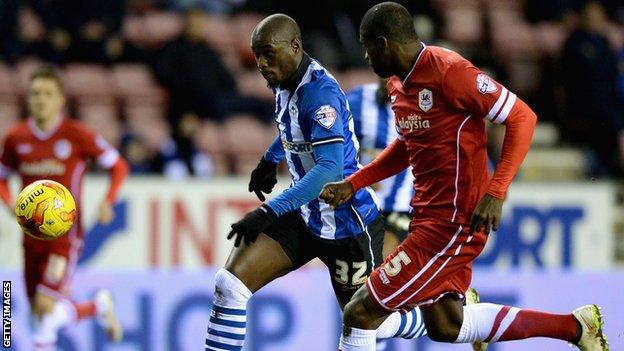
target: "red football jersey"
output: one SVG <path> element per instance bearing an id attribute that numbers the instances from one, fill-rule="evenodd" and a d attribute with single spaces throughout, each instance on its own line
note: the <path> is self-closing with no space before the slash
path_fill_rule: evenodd
<path id="1" fill-rule="evenodd" d="M 78 211 L 78 219 L 69 234 L 57 240 L 70 241 L 76 239 L 82 239 L 82 231 L 80 227 L 80 205 L 82 181 L 88 160 L 96 161 L 101 167 L 108 169 L 116 163 L 119 157 L 118 152 L 106 142 L 104 138 L 80 122 L 62 117 L 50 131 L 44 132 L 39 129 L 31 118 L 12 127 L 7 135 L 0 155 L 0 177 L 6 177 L 10 171 L 18 172 L 21 178 L 23 186 L 40 179 L 49 179 L 59 182 L 68 188 L 75 198 Z M 40 241 L 25 235 L 24 241 L 37 245 Z"/>
<path id="2" fill-rule="evenodd" d="M 484 118 L 496 123 L 503 123 L 518 100 L 514 94 L 482 72 L 461 56 L 450 50 L 433 46 L 425 46 L 416 61 L 413 68 L 404 81 L 395 76 L 388 81 L 388 90 L 395 116 L 399 138 L 405 141 L 415 179 L 416 192 L 411 204 L 415 211 L 432 217 L 462 224 L 467 224 L 476 205 L 485 192 L 489 181 L 487 164 L 486 137 Z"/>

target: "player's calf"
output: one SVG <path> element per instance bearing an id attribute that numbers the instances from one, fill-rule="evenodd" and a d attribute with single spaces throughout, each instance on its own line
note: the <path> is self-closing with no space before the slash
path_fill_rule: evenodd
<path id="1" fill-rule="evenodd" d="M 363 285 L 354 295 L 349 303 L 345 306 L 343 320 L 343 332 L 340 339 L 339 350 L 344 351 L 371 351 L 375 350 L 376 336 L 376 330 L 384 319 L 390 313 L 382 309 L 373 302 L 364 286 Z"/>
<path id="2" fill-rule="evenodd" d="M 220 269 L 215 276 L 215 287 L 214 302 L 208 326 L 205 348 L 206 351 L 213 350 L 240 350 L 244 342 L 246 331 L 246 309 L 248 300 L 252 297 L 252 292 L 232 273 L 224 269 Z"/>
<path id="3" fill-rule="evenodd" d="M 424 319 L 428 337 L 434 341 L 443 342 L 452 342 L 456 340 L 459 334 L 463 322 L 462 309 L 461 307 L 462 303 L 456 295 L 447 295 L 439 301 L 429 306 L 422 308 L 423 317 Z"/>

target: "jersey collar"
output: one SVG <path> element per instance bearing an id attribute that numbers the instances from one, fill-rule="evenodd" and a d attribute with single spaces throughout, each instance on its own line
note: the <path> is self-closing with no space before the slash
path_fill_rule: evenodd
<path id="1" fill-rule="evenodd" d="M 416 59 L 412 68 L 405 78 L 402 80 L 402 84 L 404 85 L 408 82 L 416 68 L 416 67 L 421 60 L 421 58 L 426 49 L 426 45 L 422 42 L 420 42 L 422 46 L 422 48 Z"/>
<path id="2" fill-rule="evenodd" d="M 292 91 L 296 89 L 299 84 L 307 71 L 309 66 L 312 61 L 308 54 L 304 52 L 303 56 L 298 68 L 292 76 L 282 84 L 279 87 L 283 89 Z"/>
<path id="3" fill-rule="evenodd" d="M 43 131 L 35 124 L 34 118 L 30 117 L 28 119 L 28 126 L 30 130 L 35 136 L 38 140 L 45 140 L 47 139 L 57 132 L 64 120 L 64 116 L 61 115 L 49 131 Z"/>

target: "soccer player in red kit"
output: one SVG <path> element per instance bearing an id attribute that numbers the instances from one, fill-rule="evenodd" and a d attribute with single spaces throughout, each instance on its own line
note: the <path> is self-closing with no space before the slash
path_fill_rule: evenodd
<path id="1" fill-rule="evenodd" d="M 375 330 L 384 317 L 394 311 L 420 306 L 429 337 L 435 341 L 461 343 L 507 341 L 539 336 L 559 339 L 575 344 L 582 350 L 609 350 L 602 329 L 602 317 L 596 305 L 584 306 L 569 314 L 560 315 L 487 303 L 462 306 L 463 294 L 470 284 L 473 260 L 481 253 L 491 229 L 498 229 L 502 206 L 508 188 L 529 148 L 537 117 L 529 107 L 514 94 L 479 70 L 457 53 L 440 47 L 426 46 L 419 41 L 410 15 L 404 7 L 395 3 L 387 2 L 375 6 L 366 13 L 360 26 L 360 40 L 364 45 L 368 61 L 379 76 L 390 77 L 388 88 L 399 137 L 373 161 L 343 182 L 326 184 L 320 197 L 333 206 L 340 204 L 358 190 L 402 171 L 411 165 L 414 173 L 416 194 L 412 200 L 413 214 L 408 238 L 372 273 L 367 282 L 354 296 L 344 310 L 344 332 L 340 341 L 340 351 L 375 350 Z M 501 159 L 490 179 L 487 168 L 485 120 L 506 125 L 506 130 Z"/>
<path id="2" fill-rule="evenodd" d="M 31 114 L 28 119 L 14 126 L 9 132 L 1 149 L 0 162 L 0 196 L 5 204 L 12 210 L 13 200 L 8 187 L 7 178 L 12 171 L 19 172 L 23 187 L 39 179 L 50 179 L 61 183 L 71 191 L 76 200 L 79 216 L 69 233 L 55 240 L 39 240 L 24 234 L 23 241 L 25 267 L 24 276 L 34 322 L 34 350 L 55 350 L 58 330 L 78 320 L 96 316 L 108 333 L 110 340 L 120 340 L 123 332 L 114 314 L 112 297 L 108 291 L 102 290 L 97 292 L 91 301 L 78 303 L 70 299 L 69 281 L 74 270 L 83 245 L 83 232 L 80 219 L 80 204 L 81 186 L 87 162 L 91 160 L 95 161 L 102 167 L 109 170 L 111 182 L 107 195 L 100 205 L 99 222 L 106 224 L 114 218 L 113 206 L 120 188 L 128 172 L 128 165 L 111 146 L 99 135 L 81 123 L 62 116 L 65 102 L 60 78 L 52 67 L 43 66 L 30 77 L 28 92 L 28 106 Z"/>

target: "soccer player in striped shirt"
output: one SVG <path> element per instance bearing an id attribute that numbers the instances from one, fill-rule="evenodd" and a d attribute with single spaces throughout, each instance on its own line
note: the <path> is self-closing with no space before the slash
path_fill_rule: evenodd
<path id="1" fill-rule="evenodd" d="M 241 350 L 245 339 L 247 302 L 255 292 L 275 279 L 297 269 L 314 258 L 320 258 L 329 269 L 333 288 L 342 309 L 375 266 L 380 262 L 384 224 L 374 192 L 369 188 L 363 187 L 348 201 L 341 206 L 332 208 L 317 197 L 326 182 L 339 180 L 357 171 L 362 166 L 357 162 L 358 142 L 353 131 L 353 123 L 346 98 L 333 76 L 303 51 L 300 29 L 293 19 L 277 13 L 266 18 L 257 25 L 252 34 L 252 46 L 259 70 L 275 94 L 278 135 L 252 173 L 248 191 L 254 191 L 261 201 L 265 200 L 263 193 L 270 193 L 277 181 L 277 164 L 285 159 L 292 178 L 291 187 L 276 197 L 266 202 L 233 225 L 229 237 L 235 237 L 235 246 L 224 268 L 216 272 L 213 310 L 209 322 L 205 346 L 206 350 Z M 403 323 L 398 312 L 387 318 L 379 329 L 378 338 L 410 335 L 422 335 L 425 328 L 419 313 Z"/>
<path id="2" fill-rule="evenodd" d="M 471 279 L 473 262 L 485 245 L 490 229 L 497 230 L 507 189 L 529 149 L 536 118 L 531 109 L 513 93 L 480 71 L 468 61 L 453 51 L 423 44 L 415 32 L 411 16 L 405 8 L 397 3 L 387 2 L 373 6 L 365 15 L 360 26 L 360 40 L 364 46 L 369 63 L 380 77 L 389 77 L 388 89 L 400 136 L 372 162 L 343 181 L 326 185 L 320 197 L 335 207 L 350 199 L 355 191 L 402 171 L 411 165 L 417 191 L 412 202 L 414 213 L 408 237 L 369 278 L 345 308 L 344 317 L 345 332 L 340 341 L 340 351 L 373 351 L 375 346 L 376 329 L 383 317 L 398 310 L 420 306 L 429 338 L 442 342 L 467 343 L 482 341 L 490 342 L 522 339 L 541 336 L 567 341 L 586 351 L 604 351 L 609 349 L 602 328 L 602 316 L 596 305 L 587 305 L 567 314 L 556 314 L 483 302 L 463 307 L 461 301 Z M 485 128 L 485 119 L 506 126 L 501 158 L 492 177 L 488 175 Z"/>

